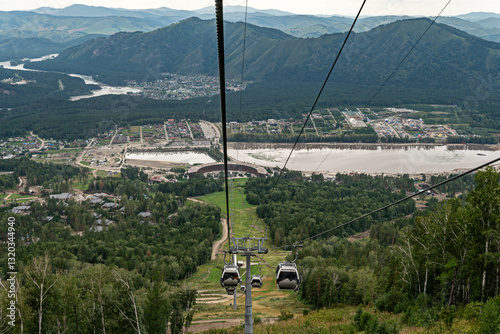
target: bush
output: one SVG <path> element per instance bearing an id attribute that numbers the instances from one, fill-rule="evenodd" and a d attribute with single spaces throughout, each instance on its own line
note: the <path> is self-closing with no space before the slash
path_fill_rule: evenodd
<path id="1" fill-rule="evenodd" d="M 355 314 L 354 319 L 354 326 L 350 325 L 347 332 L 351 333 L 353 327 L 359 331 L 364 331 L 368 334 L 395 334 L 399 333 L 396 323 L 393 321 L 379 323 L 377 319 L 374 316 L 367 312 L 363 312 L 361 308 L 358 308 Z"/>
<path id="2" fill-rule="evenodd" d="M 294 315 L 292 313 L 285 311 L 281 311 L 281 313 L 279 317 L 278 318 L 279 321 L 286 321 L 290 319 L 293 319 Z"/>
<path id="3" fill-rule="evenodd" d="M 422 294 L 420 294 L 412 305 L 408 307 L 403 316 L 403 322 L 411 326 L 420 326 L 428 328 L 436 322 L 437 318 L 437 314 L 435 310 L 431 308 L 430 303 L 431 300 L 430 297 Z"/>
<path id="4" fill-rule="evenodd" d="M 483 307 L 483 303 L 481 302 L 469 302 L 463 310 L 461 316 L 465 319 L 472 322 L 477 322 L 481 313 L 481 311 Z"/>
<path id="5" fill-rule="evenodd" d="M 447 307 L 446 307 L 442 310 L 440 315 L 443 321 L 448 329 L 451 329 L 452 326 L 457 313 L 456 311 L 456 307 L 452 305 L 453 306 Z"/>
<path id="6" fill-rule="evenodd" d="M 358 308 L 355 314 L 354 320 L 354 324 L 357 330 L 362 331 L 363 331 L 367 330 L 368 324 L 372 318 L 372 314 L 365 312 L 360 308 Z"/>
<path id="7" fill-rule="evenodd" d="M 500 299 L 491 299 L 485 304 L 479 319 L 479 332 L 483 334 L 495 334 L 500 333 L 499 324 L 500 324 L 499 317 L 500 309 L 498 304 L 500 301 Z"/>
<path id="8" fill-rule="evenodd" d="M 398 334 L 399 332 L 398 326 L 394 320 L 390 320 L 392 321 L 381 323 L 378 329 L 378 334 Z"/>
<path id="9" fill-rule="evenodd" d="M 407 309 L 409 303 L 407 298 L 405 294 L 398 290 L 393 288 L 386 293 L 382 294 L 376 299 L 374 303 L 377 308 L 381 311 L 386 311 L 396 313 L 400 313 Z"/>

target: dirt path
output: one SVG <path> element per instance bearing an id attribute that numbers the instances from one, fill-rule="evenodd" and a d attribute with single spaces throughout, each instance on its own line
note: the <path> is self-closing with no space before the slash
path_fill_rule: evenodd
<path id="1" fill-rule="evenodd" d="M 121 156 L 121 160 L 119 168 L 121 169 L 121 167 L 122 169 L 126 159 L 126 155 L 128 148 L 129 144 L 125 145 L 124 151 L 122 155 Z"/>
<path id="2" fill-rule="evenodd" d="M 217 259 L 217 253 L 219 253 L 221 248 L 223 244 L 227 239 L 228 235 L 228 229 L 227 222 L 225 218 L 221 218 L 221 222 L 223 229 L 223 234 L 221 239 L 215 242 L 213 246 L 211 259 L 213 260 Z"/>
<path id="3" fill-rule="evenodd" d="M 189 328 L 189 332 L 196 333 L 206 331 L 212 329 L 222 329 L 237 326 L 241 324 L 245 320 L 241 319 L 215 319 L 213 320 L 204 320 L 194 321 Z"/>
<path id="4" fill-rule="evenodd" d="M 117 126 L 115 124 L 115 132 L 109 144 L 108 143 L 108 148 L 111 147 L 112 144 L 118 132 Z"/>

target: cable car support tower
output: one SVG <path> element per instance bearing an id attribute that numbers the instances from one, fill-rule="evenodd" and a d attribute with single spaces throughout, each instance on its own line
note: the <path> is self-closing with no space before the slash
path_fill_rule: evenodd
<path id="1" fill-rule="evenodd" d="M 251 257 L 257 254 L 265 254 L 269 251 L 263 245 L 267 238 L 252 238 L 248 237 L 240 238 L 232 238 L 233 242 L 231 246 L 231 237 L 229 237 L 229 252 L 233 258 L 233 265 L 226 264 L 223 273 L 221 280 L 221 285 L 226 285 L 235 292 L 235 288 L 239 282 L 237 267 L 235 260 L 237 254 L 246 255 L 246 281 L 245 288 L 242 288 L 246 295 L 245 306 L 245 334 L 253 334 L 252 296 L 251 293 L 252 282 L 251 265 Z M 223 139 L 223 147 L 226 196 L 227 220 L 229 232 L 231 215 L 229 211 L 229 195 L 227 141 L 225 84 L 224 40 L 223 23 L 223 5 L 222 0 L 215 0 L 217 39 L 219 67 L 221 107 L 221 123 Z M 227 278 L 225 276 L 227 270 Z"/>
<path id="2" fill-rule="evenodd" d="M 241 238 L 233 238 L 233 246 L 231 247 L 229 252 L 234 255 L 240 254 L 246 256 L 245 290 L 245 323 L 244 334 L 253 334 L 253 324 L 252 301 L 252 285 L 251 262 L 251 257 L 257 254 L 265 254 L 269 251 L 263 245 L 267 238 L 255 238 L 245 237 Z"/>

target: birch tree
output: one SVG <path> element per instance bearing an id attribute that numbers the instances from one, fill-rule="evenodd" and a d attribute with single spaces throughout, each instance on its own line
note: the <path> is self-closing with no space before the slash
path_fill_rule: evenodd
<path id="1" fill-rule="evenodd" d="M 42 334 L 42 327 L 44 311 L 44 303 L 50 295 L 55 285 L 57 284 L 59 276 L 53 273 L 48 254 L 43 257 L 34 258 L 32 265 L 28 268 L 26 276 L 28 281 L 31 285 L 32 290 L 30 295 L 35 299 L 35 311 L 38 317 L 38 333 Z"/>

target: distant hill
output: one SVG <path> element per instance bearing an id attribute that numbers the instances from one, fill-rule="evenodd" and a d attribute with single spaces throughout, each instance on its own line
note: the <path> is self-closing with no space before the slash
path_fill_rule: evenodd
<path id="1" fill-rule="evenodd" d="M 489 18 L 500 18 L 500 14 L 491 12 L 471 12 L 471 13 L 460 15 L 455 16 L 459 18 L 473 22 Z"/>
<path id="2" fill-rule="evenodd" d="M 187 18 L 198 14 L 215 16 L 215 7 L 206 7 L 196 10 L 178 10 L 165 7 L 150 9 L 135 9 L 113 8 L 98 6 L 91 6 L 80 4 L 77 4 L 62 8 L 41 7 L 32 11 L 41 14 L 47 14 L 57 16 L 99 17 L 116 16 L 147 18 L 163 16 L 174 16 Z M 248 14 L 261 13 L 272 16 L 295 15 L 292 13 L 273 9 L 263 10 L 248 7 Z M 241 13 L 245 12 L 245 7 L 240 5 L 234 6 L 229 5 L 224 7 L 224 13 Z"/>
<path id="3" fill-rule="evenodd" d="M 193 16 L 196 12 L 184 10 L 176 10 L 165 7 L 154 9 L 137 10 L 120 8 L 111 8 L 99 6 L 91 6 L 79 4 L 75 4 L 64 8 L 41 7 L 32 11 L 39 14 L 46 14 L 54 16 L 73 17 L 85 17 L 89 18 L 98 17 L 110 17 L 108 16 L 143 18 L 152 18 L 164 16 L 172 16 L 182 18 Z"/>
<path id="4" fill-rule="evenodd" d="M 148 33 L 120 33 L 107 38 L 100 38 L 66 50 L 53 60 L 29 64 L 33 68 L 48 70 L 73 72 L 98 76 L 99 80 L 111 83 L 120 83 L 128 79 L 142 80 L 155 78 L 159 73 L 196 74 L 217 75 L 215 21 L 205 21 L 194 17 L 177 24 Z M 435 23 L 389 83 L 390 85 L 420 88 L 453 89 L 470 89 L 478 84 L 477 78 L 486 78 L 491 76 L 498 81 L 500 72 L 500 44 L 486 41 L 445 25 Z M 267 81 L 319 81 L 323 80 L 346 34 L 331 34 L 315 38 L 299 39 L 278 30 L 249 25 L 247 29 L 247 48 L 245 58 L 246 80 Z M 431 22 L 427 19 L 412 19 L 399 21 L 377 27 L 368 32 L 353 34 L 334 74 L 334 82 L 355 85 L 377 85 L 383 82 Z M 227 23 L 225 28 L 227 77 L 238 78 L 241 72 L 243 23 Z"/>
<path id="5" fill-rule="evenodd" d="M 149 31 L 172 24 L 180 19 L 167 16 L 150 18 L 118 17 L 114 16 L 100 17 L 76 17 L 44 15 L 31 12 L 12 11 L 14 12 L 0 12 L 0 44 L 14 38 L 17 44 L 30 43 L 36 38 L 37 43 L 35 48 L 4 49 L 0 47 L 0 60 L 9 60 L 13 58 L 38 57 L 48 53 L 59 52 L 69 47 L 80 44 L 91 39 L 102 36 L 108 36 L 115 33 L 125 31 Z"/>

